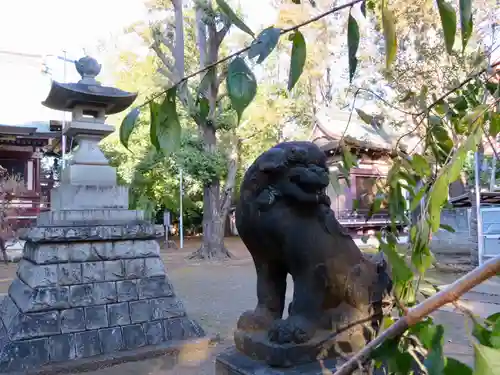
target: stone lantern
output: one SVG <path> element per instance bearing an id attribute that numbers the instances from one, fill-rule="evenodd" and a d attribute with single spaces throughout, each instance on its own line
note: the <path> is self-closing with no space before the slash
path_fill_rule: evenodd
<path id="1" fill-rule="evenodd" d="M 154 225 L 146 220 L 142 211 L 128 210 L 128 188 L 117 184 L 116 169 L 110 165 L 97 144 L 115 129 L 105 123 L 107 115 L 118 113 L 128 108 L 138 95 L 102 85 L 95 78 L 102 68 L 94 58 L 85 57 L 74 63 L 82 78 L 78 83 L 53 83 L 49 94 L 43 105 L 53 109 L 72 112 L 72 117 L 63 130 L 65 135 L 76 140 L 78 144 L 61 176 L 61 185 L 51 191 L 51 211 L 42 213 L 38 218 L 35 226 L 26 233 L 22 259 L 8 293 L 0 302 L 0 372 L 25 371 L 45 365 L 71 367 L 133 358 L 139 350 L 141 355 L 169 350 L 204 335 L 200 326 L 188 317 L 181 301 L 177 299 L 160 256 L 160 250 Z"/>

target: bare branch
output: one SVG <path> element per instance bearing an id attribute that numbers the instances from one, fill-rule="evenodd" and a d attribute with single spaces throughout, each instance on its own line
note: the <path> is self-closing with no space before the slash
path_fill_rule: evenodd
<path id="1" fill-rule="evenodd" d="M 173 55 L 175 63 L 175 67 L 180 77 L 183 77 L 185 73 L 185 65 L 184 42 L 184 28 L 183 9 L 182 0 L 171 0 L 174 7 L 175 21 L 175 46 Z"/>
<path id="2" fill-rule="evenodd" d="M 176 73 L 174 65 L 172 63 L 167 56 L 164 51 L 162 51 L 161 47 L 158 43 L 153 43 L 150 47 L 156 54 L 160 59 L 164 65 L 172 74 Z"/>
<path id="3" fill-rule="evenodd" d="M 170 70 L 163 67 L 159 67 L 157 70 L 158 72 L 170 81 L 173 82 L 175 82 L 175 76 L 171 72 Z"/>
<path id="4" fill-rule="evenodd" d="M 198 47 L 200 58 L 200 67 L 205 67 L 206 65 L 207 52 L 206 27 L 205 23 L 203 21 L 204 11 L 202 7 L 198 5 L 195 12 L 196 32 L 196 40 Z"/>

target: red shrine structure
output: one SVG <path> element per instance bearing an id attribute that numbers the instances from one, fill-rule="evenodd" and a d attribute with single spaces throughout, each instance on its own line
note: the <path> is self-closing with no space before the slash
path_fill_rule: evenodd
<path id="1" fill-rule="evenodd" d="M 56 171 L 60 154 L 61 123 L 56 121 L 36 122 L 19 125 L 0 125 L 0 165 L 8 175 L 17 175 L 24 184 L 25 189 L 14 197 L 11 202 L 15 208 L 15 213 L 12 217 L 8 217 L 9 222 L 17 229 L 29 226 L 36 218 L 40 212 L 50 208 L 50 191 L 56 181 Z M 45 174 L 42 168 L 42 159 L 45 155 L 54 157 L 54 167 Z"/>

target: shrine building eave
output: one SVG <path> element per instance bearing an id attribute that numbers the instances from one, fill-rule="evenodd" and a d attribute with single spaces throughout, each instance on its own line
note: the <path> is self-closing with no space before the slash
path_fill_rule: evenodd
<path id="1" fill-rule="evenodd" d="M 96 84 L 74 83 L 60 83 L 53 80 L 47 99 L 42 104 L 47 107 L 55 110 L 68 111 L 72 111 L 77 105 L 92 106 L 104 109 L 107 115 L 115 114 L 123 111 L 129 107 L 136 99 L 138 93 L 132 93 L 111 87 L 103 86 Z"/>

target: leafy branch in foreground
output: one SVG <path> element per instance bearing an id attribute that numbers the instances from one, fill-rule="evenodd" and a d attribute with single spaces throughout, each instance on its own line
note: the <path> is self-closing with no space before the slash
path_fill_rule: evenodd
<path id="1" fill-rule="evenodd" d="M 500 273 L 500 256 L 497 256 L 459 279 L 445 289 L 412 308 L 407 310 L 406 314 L 399 319 L 383 332 L 374 340 L 339 368 L 333 375 L 346 375 L 352 373 L 361 364 L 367 361 L 377 349 L 380 349 L 384 342 L 401 336 L 408 328 L 415 326 L 434 311 L 447 304 L 456 302 L 461 296 L 489 278 Z M 479 343 L 473 343 L 476 353 L 476 369 L 478 374 L 495 374 L 494 366 L 500 355 L 499 347 L 495 337 L 500 337 L 500 312 L 487 318 L 484 323 L 493 329 L 488 329 L 476 323 L 474 336 L 479 339 Z M 412 332 L 423 338 L 424 343 L 431 342 L 430 349 L 438 350 L 437 346 L 432 347 L 433 336 L 438 335 L 442 340 L 442 331 L 429 329 L 429 320 Z M 446 369 L 445 359 L 441 351 L 438 356 L 424 364 L 430 374 L 438 366 L 442 367 L 439 373 L 450 373 Z M 467 367 L 461 367 L 461 374 L 472 374 L 472 370 L 467 371 Z M 452 361 L 448 358 L 454 368 L 457 361 Z M 492 337 L 496 345 L 492 347 Z M 489 336 L 489 341 L 483 339 Z"/>

